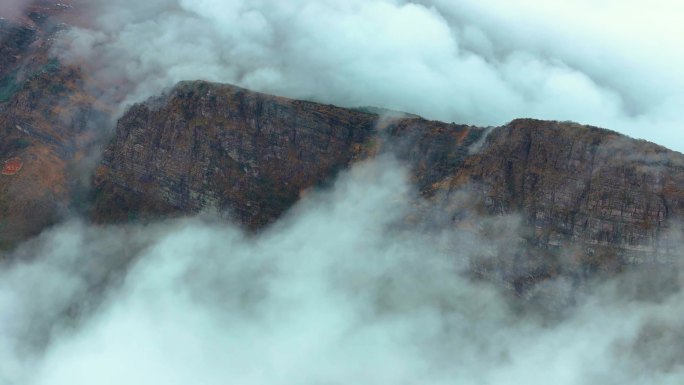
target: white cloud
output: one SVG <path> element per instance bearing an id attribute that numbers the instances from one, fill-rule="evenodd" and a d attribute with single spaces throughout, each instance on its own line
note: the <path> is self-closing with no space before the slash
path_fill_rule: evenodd
<path id="1" fill-rule="evenodd" d="M 468 231 L 449 230 L 447 238 L 403 226 L 405 215 L 414 211 L 414 196 L 403 170 L 390 160 L 382 159 L 356 167 L 340 179 L 331 191 L 309 195 L 288 216 L 260 235 L 248 236 L 230 225 L 195 219 L 143 226 L 94 228 L 75 223 L 61 225 L 21 248 L 14 257 L 34 258 L 1 270 L 0 382 L 7 383 L 66 385 L 227 383 L 258 384 L 346 384 L 350 383 L 495 384 L 605 384 L 681 383 L 682 377 L 679 331 L 683 297 L 679 290 L 664 291 L 659 300 L 637 297 L 639 279 L 610 282 L 585 299 L 572 288 L 581 306 L 554 321 L 520 308 L 521 302 L 512 301 L 489 284 L 471 281 L 461 274 L 472 260 L 495 243 Z M 549 281 L 544 292 L 554 303 L 563 297 L 569 281 Z M 659 290 L 660 277 L 650 276 L 641 284 Z M 516 236 L 512 222 L 503 220 L 509 236 Z M 511 239 L 500 241 L 503 248 L 510 249 Z"/>
<path id="2" fill-rule="evenodd" d="M 684 63 L 684 51 L 678 39 L 684 32 L 679 20 L 684 11 L 684 4 L 671 0 L 658 0 L 653 2 L 604 0 L 600 1 L 557 1 L 525 0 L 509 1 L 495 0 L 484 2 L 471 1 L 457 2 L 435 0 L 429 4 L 435 4 L 444 15 L 455 23 L 469 25 L 490 39 L 500 60 L 518 52 L 524 52 L 539 58 L 560 62 L 594 82 L 594 92 L 604 90 L 612 97 L 597 103 L 593 100 L 568 106 L 570 119 L 608 127 L 636 137 L 645 138 L 681 151 L 684 150 L 684 137 L 680 134 L 684 124 L 680 106 L 684 103 L 680 90 L 684 85 L 684 77 L 679 69 Z M 584 110 L 584 115 L 575 113 L 574 108 Z M 545 117 L 540 110 L 530 114 Z M 471 44 L 476 53 L 486 55 L 480 50 Z M 608 110 L 600 105 L 610 101 Z M 552 96 L 558 99 L 559 91 Z"/>
<path id="3" fill-rule="evenodd" d="M 461 1 L 426 0 L 414 3 L 396 0 L 341 1 L 209 0 L 158 0 L 152 3 L 132 1 L 102 2 L 95 28 L 75 30 L 67 36 L 60 54 L 72 60 L 94 62 L 99 78 L 108 80 L 127 102 L 139 101 L 181 80 L 196 79 L 234 83 L 261 91 L 347 106 L 372 105 L 414 112 L 430 118 L 482 125 L 499 125 L 519 116 L 574 121 L 607 127 L 684 151 L 682 97 L 684 52 L 678 38 L 683 32 L 679 18 L 683 7 L 676 1 L 635 2 L 631 1 Z M 130 88 L 120 88 L 128 80 Z"/>

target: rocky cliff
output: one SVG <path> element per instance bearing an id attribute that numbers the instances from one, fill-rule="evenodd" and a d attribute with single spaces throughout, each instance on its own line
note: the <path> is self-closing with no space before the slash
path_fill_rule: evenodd
<path id="1" fill-rule="evenodd" d="M 673 263 L 679 258 L 680 226 L 684 213 L 684 155 L 644 141 L 638 141 L 608 130 L 571 123 L 520 119 L 492 130 L 475 153 L 468 156 L 463 163 L 434 187 L 445 196 L 465 191 L 472 197 L 479 213 L 492 217 L 519 215 L 523 226 L 519 234 L 523 244 L 511 246 L 510 255 L 499 255 L 492 259 L 492 266 L 478 266 L 478 269 L 504 269 L 498 273 L 521 290 L 541 279 L 561 274 L 578 278 L 621 271 L 629 266 L 642 265 L 657 269 Z M 501 257 L 509 259 L 508 263 L 502 262 Z M 510 260 L 517 261 L 512 268 Z"/>
<path id="2" fill-rule="evenodd" d="M 578 252 L 587 255 L 613 253 L 620 263 L 641 263 L 657 257 L 674 253 L 668 241 L 674 234 L 668 233 L 684 213 L 684 156 L 648 142 L 634 140 L 607 130 L 575 124 L 522 119 L 493 130 L 478 153 L 469 157 L 461 168 L 448 178 L 448 189 L 454 189 L 467 184 L 480 195 L 487 212 L 493 214 L 522 212 L 526 221 L 535 231 L 533 243 L 548 248 L 566 248 L 583 246 Z"/>
<path id="3" fill-rule="evenodd" d="M 565 267 L 558 260 L 572 260 L 579 271 L 620 270 L 624 265 L 663 261 L 674 253 L 668 241 L 684 206 L 684 156 L 647 142 L 634 140 L 607 130 L 570 123 L 518 119 L 505 126 L 487 129 L 425 120 L 414 116 L 384 116 L 376 111 L 357 111 L 261 94 L 232 86 L 198 82 L 183 82 L 165 96 L 134 106 L 120 121 L 95 178 L 94 217 L 100 221 L 119 221 L 131 218 L 188 215 L 205 209 L 224 212 L 254 230 L 277 218 L 309 188 L 324 183 L 353 162 L 389 151 L 411 167 L 413 178 L 423 196 L 436 202 L 464 192 L 472 198 L 467 209 L 483 216 L 521 215 L 524 229 L 519 235 L 526 247 L 514 248 L 517 258 L 547 258 L 535 274 L 544 276 L 556 274 Z M 453 227 L 459 227 L 461 207 L 451 213 Z"/>
<path id="4" fill-rule="evenodd" d="M 102 164 L 95 177 L 95 218 L 100 221 L 118 221 L 133 218 L 156 218 L 164 214 L 189 214 L 204 210 L 216 210 L 231 216 L 251 228 L 261 227 L 276 218 L 296 201 L 305 189 L 325 181 L 347 165 L 369 142 L 375 119 L 375 115 L 335 107 L 265 95 L 230 86 L 219 86 L 202 82 L 187 82 L 179 85 L 169 95 L 134 107 L 119 121 L 115 137 L 105 152 Z"/>

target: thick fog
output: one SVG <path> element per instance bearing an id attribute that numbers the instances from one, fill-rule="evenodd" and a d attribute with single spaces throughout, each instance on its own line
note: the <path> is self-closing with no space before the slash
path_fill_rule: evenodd
<path id="1" fill-rule="evenodd" d="M 181 80 L 200 79 L 233 83 L 261 91 L 347 106 L 371 105 L 415 113 L 434 119 L 481 125 L 498 125 L 519 117 L 570 120 L 608 128 L 684 151 L 684 138 L 679 134 L 684 126 L 684 71 L 684 47 L 681 43 L 684 3 L 675 0 L 637 1 L 504 0 L 476 1 L 425 0 L 412 2 L 399 0 L 170 0 L 141 1 L 96 1 L 85 25 L 65 35 L 57 52 L 65 59 L 87 64 L 108 91 L 107 96 L 127 103 L 142 100 Z"/>
<path id="2" fill-rule="evenodd" d="M 518 298 L 500 287 L 468 278 L 467 267 L 498 244 L 472 231 L 450 229 L 444 234 L 421 231 L 431 215 L 424 216 L 416 226 L 407 226 L 407 218 L 416 218 L 416 198 L 403 168 L 385 157 L 345 172 L 330 190 L 307 195 L 286 217 L 260 235 L 246 235 L 237 228 L 205 218 L 137 226 L 96 228 L 77 222 L 62 224 L 20 247 L 13 256 L 16 261 L 0 270 L 0 383 L 37 385 L 172 384 L 400 384 L 680 384 L 684 378 L 681 323 L 684 296 L 680 293 L 678 273 L 671 274 L 667 291 L 658 277 L 609 281 L 588 289 L 571 291 L 574 303 L 562 316 L 550 309 L 534 311 L 525 308 L 536 300 Z M 547 281 L 545 292 L 551 304 L 568 297 L 568 281 Z M 515 221 L 506 218 L 508 231 L 498 236 L 502 249 L 515 244 Z"/>

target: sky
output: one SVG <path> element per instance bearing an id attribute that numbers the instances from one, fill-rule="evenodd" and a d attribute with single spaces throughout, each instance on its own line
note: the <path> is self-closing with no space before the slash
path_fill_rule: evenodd
<path id="1" fill-rule="evenodd" d="M 502 125 L 515 118 L 524 117 L 572 121 L 604 127 L 684 152 L 684 94 L 684 46 L 680 43 L 684 28 L 679 21 L 684 13 L 684 3 L 676 0 L 635 1 L 601 0 L 558 0 L 417 1 L 387 0 L 191 0 L 115 1 L 94 0 L 95 11 L 87 27 L 73 30 L 63 38 L 57 52 L 66 60 L 91 63 L 92 70 L 125 106 L 157 94 L 181 80 L 199 79 L 232 83 L 260 91 L 351 107 L 370 105 L 415 113 L 431 119 L 479 125 Z"/>

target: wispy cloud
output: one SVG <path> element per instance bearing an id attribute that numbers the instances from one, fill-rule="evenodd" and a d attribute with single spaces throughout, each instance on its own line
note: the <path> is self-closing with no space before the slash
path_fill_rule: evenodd
<path id="1" fill-rule="evenodd" d="M 491 2 L 426 0 L 418 2 L 391 0 L 352 1 L 192 0 L 159 0 L 152 2 L 101 2 L 95 28 L 74 30 L 66 36 L 59 53 L 70 60 L 94 63 L 98 77 L 107 80 L 128 102 L 139 101 L 181 80 L 200 79 L 233 83 L 263 91 L 348 106 L 373 105 L 417 113 L 430 118 L 482 125 L 498 125 L 520 116 L 573 121 L 603 126 L 684 151 L 684 140 L 679 133 L 683 124 L 682 99 L 684 52 L 676 37 L 682 30 L 677 16 L 683 10 L 677 1 L 636 2 L 542 1 Z"/>

